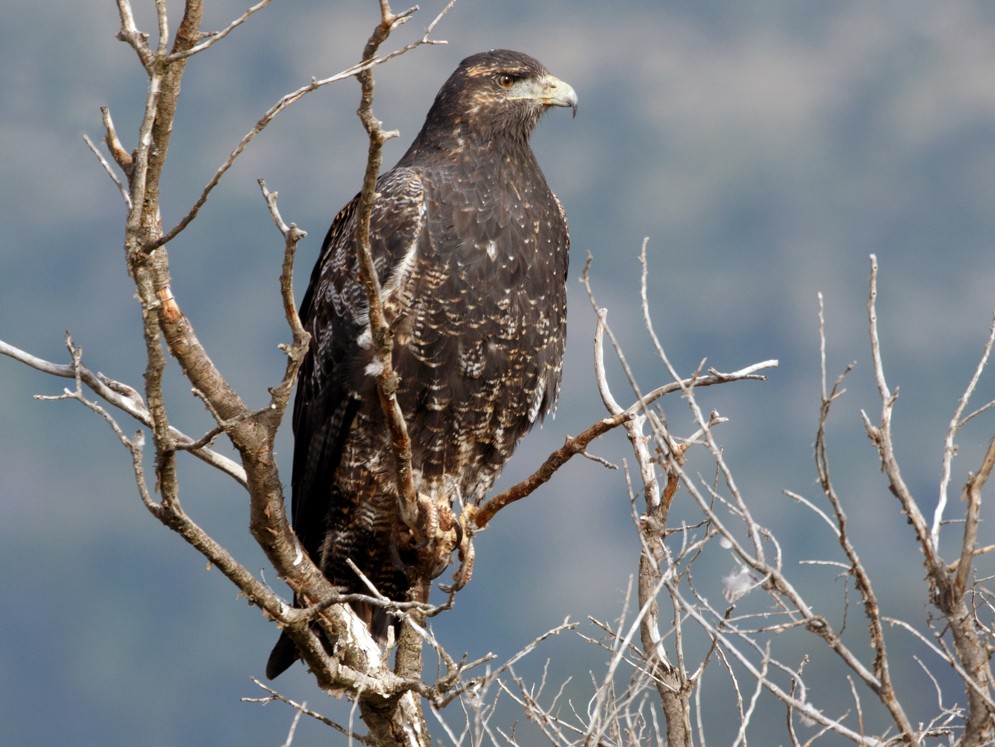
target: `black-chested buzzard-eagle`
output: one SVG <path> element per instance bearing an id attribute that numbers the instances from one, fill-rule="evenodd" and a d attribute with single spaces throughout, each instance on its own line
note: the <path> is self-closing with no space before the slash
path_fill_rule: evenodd
<path id="1" fill-rule="evenodd" d="M 410 434 L 415 489 L 441 506 L 479 504 L 523 435 L 556 404 L 566 332 L 566 286 L 569 240 L 564 210 L 546 182 L 527 140 L 549 106 L 577 107 L 576 92 L 529 55 L 498 49 L 464 59 L 439 92 L 416 139 L 395 167 L 379 177 L 369 236 L 393 340 L 393 365 L 399 378 L 397 397 Z M 358 196 L 337 215 L 326 237 L 299 313 L 313 339 L 300 372 L 293 417 L 295 440 L 292 485 L 292 523 L 301 543 L 326 576 L 345 592 L 369 593 L 346 561 L 350 558 L 385 596 L 404 601 L 411 585 L 405 567 L 407 548 L 397 546 L 398 507 L 391 441 L 376 390 L 365 291 L 360 283 L 356 247 Z M 269 657 L 267 677 L 276 677 L 298 657 L 295 646 L 284 634 Z M 356 606 L 376 637 L 383 639 L 392 620 L 381 609 Z"/>

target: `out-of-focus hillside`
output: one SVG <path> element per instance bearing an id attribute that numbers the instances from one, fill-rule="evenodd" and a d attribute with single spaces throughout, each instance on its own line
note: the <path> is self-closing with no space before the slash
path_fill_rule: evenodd
<path id="1" fill-rule="evenodd" d="M 552 111 L 538 127 L 533 148 L 569 215 L 574 253 L 568 355 L 558 415 L 527 439 L 502 484 L 530 472 L 550 449 L 603 415 L 590 370 L 593 315 L 576 279 L 588 253 L 598 298 L 646 388 L 666 379 L 643 332 L 637 300 L 640 243 L 648 235 L 652 313 L 673 362 L 687 374 L 703 359 L 725 371 L 771 357 L 782 362 L 766 384 L 741 384 L 700 396 L 732 421 L 721 429 L 729 460 L 758 514 L 777 530 L 793 563 L 812 554 L 810 518 L 780 495 L 783 488 L 815 493 L 811 455 L 818 405 L 817 292 L 826 299 L 831 374 L 859 361 L 830 429 L 840 484 L 868 565 L 894 582 L 878 591 L 899 612 L 922 610 L 917 556 L 893 551 L 909 537 L 863 435 L 857 409 L 875 410 L 865 320 L 869 253 L 881 263 L 879 313 L 890 382 L 902 391 L 895 425 L 908 482 L 931 508 L 947 420 L 976 363 L 995 300 L 995 6 L 967 3 L 725 3 L 465 2 L 457 5 L 435 31 L 449 45 L 421 48 L 378 71 L 376 113 L 401 136 L 387 145 L 385 163 L 398 158 L 416 132 L 438 87 L 462 57 L 485 48 L 508 47 L 532 53 L 579 92 L 578 117 Z M 7 744 L 280 744 L 292 719 L 285 707 L 246 705 L 276 633 L 216 571 L 146 514 L 135 492 L 127 456 L 103 422 L 74 403 L 35 402 L 30 395 L 58 393 L 64 384 L 0 358 L 0 729 Z M 5 10 L 0 44 L 0 338 L 52 360 L 66 361 L 63 334 L 71 329 L 90 367 L 138 387 L 143 367 L 138 310 L 122 259 L 121 199 L 81 139 L 101 140 L 99 107 L 108 104 L 126 147 L 134 142 L 147 82 L 130 48 L 114 39 L 119 25 L 113 3 L 35 3 L 19 0 Z M 257 177 L 279 192 L 282 215 L 309 231 L 298 262 L 300 293 L 331 217 L 359 188 L 366 151 L 354 81 L 311 95 L 276 120 L 230 172 L 195 224 L 171 246 L 175 290 L 216 362 L 250 403 L 261 403 L 283 368 L 277 344 L 287 338 L 276 293 L 282 245 L 258 193 Z M 619 610 L 637 552 L 622 478 L 586 461 L 570 465 L 536 496 L 510 510 L 478 539 L 475 579 L 436 629 L 454 652 L 510 654 L 566 616 L 611 618 Z M 282 94 L 354 63 L 376 19 L 376 3 L 276 2 L 189 66 L 165 180 L 165 223 L 178 221 L 240 138 Z M 267 568 L 248 534 L 247 502 L 233 485 L 191 460 L 182 462 L 185 506 L 252 567 Z M 601 656 L 581 642 L 551 644 L 555 676 L 583 686 Z M 192 434 L 208 427 L 208 419 L 173 370 L 174 422 Z M 298 670 L 279 683 L 289 695 L 347 719 Z M 955 482 L 962 480 L 991 432 L 967 430 Z M 219 28 L 243 11 L 242 4 L 221 0 L 210 5 L 208 28 Z M 429 2 L 396 39 L 416 39 L 441 4 Z M 699 579 L 718 596 L 730 560 L 715 558 L 715 579 Z M 321 727 L 303 724 L 296 744 L 329 741 Z M 625 454 L 621 438 L 592 449 L 614 460 Z M 151 4 L 135 0 L 141 26 L 152 31 Z M 664 405 L 675 426 L 688 417 L 677 399 Z M 995 376 L 986 375 L 977 401 L 995 399 Z M 289 481 L 291 441 L 283 434 L 284 480 Z M 544 653 L 522 671 L 539 672 Z"/>

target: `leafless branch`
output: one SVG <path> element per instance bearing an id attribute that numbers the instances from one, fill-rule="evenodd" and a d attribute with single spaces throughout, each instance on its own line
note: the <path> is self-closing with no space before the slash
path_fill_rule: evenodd
<path id="1" fill-rule="evenodd" d="M 891 713 L 904 737 L 910 744 L 913 740 L 913 728 L 895 693 L 885 641 L 880 609 L 870 576 L 860 559 L 847 531 L 847 517 L 833 485 L 830 474 L 829 458 L 826 440 L 826 425 L 832 403 L 841 395 L 841 383 L 851 368 L 847 368 L 836 381 L 829 393 L 825 391 L 826 372 L 825 350 L 826 342 L 823 304 L 820 296 L 819 318 L 820 322 L 820 352 L 822 371 L 823 390 L 818 429 L 815 446 L 815 458 L 818 478 L 823 491 L 833 511 L 839 544 L 850 564 L 848 571 L 854 579 L 862 600 L 869 627 L 871 643 L 875 651 L 874 672 L 878 683 L 871 687 Z M 883 383 L 883 369 L 876 365 L 875 370 L 880 374 L 879 383 Z M 857 699 L 857 713 L 862 713 Z"/>
<path id="2" fill-rule="evenodd" d="M 77 378 L 103 400 L 123 411 L 147 427 L 151 427 L 151 416 L 140 395 L 136 390 L 99 373 L 95 374 L 79 362 L 68 364 L 57 364 L 36 357 L 0 339 L 0 353 L 43 373 L 64 378 Z M 204 445 L 198 446 L 196 440 L 170 425 L 170 433 L 178 447 L 189 449 L 197 457 L 232 477 L 241 484 L 245 484 L 245 471 L 238 463 Z"/>
<path id="3" fill-rule="evenodd" d="M 870 289 L 868 303 L 868 312 L 872 359 L 875 378 L 882 403 L 881 419 L 878 425 L 873 425 L 867 415 L 862 411 L 862 415 L 868 436 L 877 448 L 882 462 L 882 467 L 888 477 L 890 489 L 900 502 L 903 510 L 914 528 L 919 543 L 925 556 L 927 569 L 930 573 L 941 572 L 942 566 L 928 528 L 919 506 L 903 478 L 893 449 L 891 431 L 891 417 L 898 393 L 892 393 L 886 382 L 878 332 L 876 307 L 878 266 L 876 255 L 871 255 Z"/>
<path id="4" fill-rule="evenodd" d="M 666 395 L 693 387 L 704 387 L 736 381 L 766 381 L 766 376 L 757 372 L 779 365 L 776 360 L 766 360 L 726 374 L 712 369 L 708 375 L 694 376 L 658 387 L 617 415 L 597 421 L 576 436 L 568 436 L 563 446 L 551 453 L 539 468 L 528 477 L 488 500 L 473 514 L 473 523 L 478 528 L 482 528 L 503 508 L 529 495 L 552 478 L 556 471 L 574 456 L 584 451 L 591 442 L 635 417 L 647 406 Z"/>
<path id="5" fill-rule="evenodd" d="M 215 367 L 173 293 L 159 207 L 159 179 L 167 154 L 187 51 L 201 43 L 202 0 L 187 0 L 170 50 L 168 37 L 169 27 L 164 0 L 155 2 L 159 35 L 156 51 L 151 52 L 134 25 L 128 0 L 118 0 L 124 36 L 144 60 L 150 80 L 146 106 L 130 167 L 119 163 L 128 175 L 131 204 L 125 231 L 126 259 L 142 305 L 147 358 L 145 392 L 155 450 L 156 470 L 161 501 L 146 501 L 153 514 L 206 556 L 256 604 L 284 628 L 297 645 L 320 685 L 330 692 L 346 690 L 411 703 L 410 690 L 424 687 L 383 669 L 380 653 L 363 625 L 336 606 L 320 611 L 316 627 L 340 644 L 335 656 L 329 656 L 312 620 L 273 594 L 192 521 L 180 504 L 175 459 L 178 443 L 169 423 L 162 385 L 166 351 L 177 359 L 190 384 L 203 395 L 205 403 L 239 453 L 251 502 L 251 531 L 279 573 L 303 600 L 328 598 L 334 590 L 302 550 L 287 521 L 273 447 L 274 437 L 287 403 L 306 338 L 288 312 L 295 339 L 287 351 L 289 359 L 283 382 L 276 387 L 269 407 L 252 413 Z M 287 230 L 281 290 L 285 307 L 293 303 L 288 280 L 297 234 Z"/>
<path id="6" fill-rule="evenodd" d="M 957 565 L 952 594 L 954 598 L 961 598 L 967 589 L 968 578 L 975 555 L 982 500 L 981 491 L 989 478 L 995 462 L 995 437 L 989 443 L 980 469 L 968 479 L 963 491 L 962 497 L 967 506 L 960 557 Z"/>
<path id="7" fill-rule="evenodd" d="M 288 225 L 284 222 L 277 206 L 277 193 L 268 191 L 264 180 L 260 179 L 258 183 L 274 223 L 284 238 L 285 245 L 280 280 L 280 287 L 284 316 L 292 333 L 293 341 L 290 345 L 280 345 L 281 349 L 288 355 L 288 362 L 281 384 L 271 390 L 272 405 L 282 410 L 287 406 L 301 366 L 310 344 L 310 335 L 303 327 L 297 310 L 293 282 L 294 261 L 298 242 L 308 235 L 294 224 Z"/>
<path id="8" fill-rule="evenodd" d="M 295 711 L 295 718 L 287 740 L 284 746 L 289 746 L 292 742 L 295 728 L 299 717 L 303 714 L 319 722 L 348 737 L 351 741 L 355 741 L 365 745 L 376 745 L 375 741 L 363 735 L 358 734 L 327 717 L 307 707 L 307 703 L 299 703 L 289 698 L 278 691 L 268 686 L 255 677 L 251 677 L 252 682 L 258 687 L 266 692 L 267 696 L 255 698 L 243 697 L 242 702 L 265 705 L 277 701 L 287 704 Z"/>
<path id="9" fill-rule="evenodd" d="M 872 357 L 882 408 L 880 424 L 874 426 L 862 411 L 865 428 L 876 448 L 891 491 L 898 499 L 915 532 L 918 544 L 922 552 L 934 602 L 946 619 L 954 648 L 948 660 L 963 675 L 968 703 L 963 746 L 982 745 L 995 736 L 995 709 L 991 693 L 993 681 L 988 651 L 980 637 L 964 594 L 968 571 L 966 566 L 973 557 L 977 518 L 972 518 L 969 502 L 964 541 L 972 546 L 965 550 L 962 542 L 961 557 L 956 574 L 951 574 L 942 562 L 930 531 L 915 499 L 903 479 L 894 451 L 891 427 L 891 416 L 897 395 L 890 392 L 885 381 L 878 333 L 875 302 L 877 291 L 877 259 L 871 254 L 871 274 L 868 307 Z M 986 345 L 982 360 L 986 360 L 991 346 Z"/>
<path id="10" fill-rule="evenodd" d="M 251 130 L 244 136 L 217 170 L 202 191 L 200 196 L 184 217 L 172 228 L 150 245 L 149 249 L 167 244 L 183 231 L 197 216 L 212 192 L 226 173 L 254 139 L 282 112 L 310 93 L 327 86 L 363 74 L 384 63 L 423 45 L 446 44 L 444 40 L 431 39 L 430 34 L 441 19 L 456 2 L 452 0 L 428 26 L 422 38 L 398 48 L 391 52 L 378 57 L 373 54 L 364 57 L 362 61 L 324 79 L 314 79 L 309 83 L 282 97 L 264 113 Z M 406 20 L 418 8 L 416 7 L 400 15 Z"/>
<path id="11" fill-rule="evenodd" d="M 136 51 L 143 66 L 148 70 L 152 64 L 153 54 L 148 45 L 148 35 L 138 30 L 129 0 L 117 0 L 117 4 L 121 25 L 117 38 L 129 44 Z"/>
<path id="12" fill-rule="evenodd" d="M 272 0 L 262 0 L 250 8 L 220 31 L 206 34 L 203 42 L 187 49 L 173 53 L 165 59 L 170 62 L 185 58 L 203 51 L 220 41 L 250 18 L 254 14 L 268 5 Z"/>
<path id="13" fill-rule="evenodd" d="M 960 398 L 949 425 L 945 440 L 938 502 L 934 514 L 931 535 L 934 546 L 939 547 L 939 533 L 947 503 L 947 490 L 951 476 L 952 461 L 956 452 L 955 438 L 961 427 L 977 413 L 990 406 L 992 402 L 961 420 L 962 415 L 975 391 L 979 380 L 987 364 L 995 339 L 995 315 L 980 359 L 972 377 Z"/>
<path id="14" fill-rule="evenodd" d="M 370 223 L 376 196 L 376 185 L 380 170 L 383 143 L 398 133 L 384 131 L 372 112 L 374 81 L 370 68 L 356 74 L 362 88 L 361 103 L 358 114 L 369 137 L 367 164 L 358 206 L 356 240 L 360 277 L 365 288 L 378 392 L 393 444 L 398 500 L 401 517 L 410 528 L 417 529 L 419 513 L 411 463 L 411 444 L 403 414 L 396 396 L 398 382 L 393 367 L 393 341 L 384 312 L 380 283 L 374 263 L 370 241 Z M 372 59 L 380 46 L 394 29 L 408 20 L 415 9 L 399 14 L 392 13 L 387 2 L 381 0 L 381 22 L 370 37 L 363 52 L 363 60 Z"/>
<path id="15" fill-rule="evenodd" d="M 97 148 L 88 135 L 84 134 L 83 138 L 88 148 L 98 160 L 105 171 L 118 189 L 127 208 L 131 208 L 131 198 L 123 184 L 108 162 Z"/>
<path id="16" fill-rule="evenodd" d="M 102 121 L 104 128 L 104 138 L 105 144 L 115 161 L 126 175 L 130 176 L 134 164 L 132 155 L 124 148 L 119 139 L 108 107 L 104 106 L 100 109 L 102 116 Z M 125 201 L 130 210 L 131 205 L 130 194 Z"/>
<path id="17" fill-rule="evenodd" d="M 826 716 L 811 704 L 801 700 L 779 686 L 776 682 L 763 676 L 761 669 L 740 648 L 736 641 L 746 640 L 733 629 L 727 631 L 715 625 L 704 616 L 699 605 L 685 599 L 676 586 L 670 585 L 669 591 L 673 598 L 679 601 L 689 617 L 693 619 L 720 642 L 724 651 L 729 654 L 771 693 L 780 700 L 813 721 L 828 727 L 836 733 L 860 745 L 880 745 L 879 739 L 867 737 L 847 727 L 839 721 Z"/>

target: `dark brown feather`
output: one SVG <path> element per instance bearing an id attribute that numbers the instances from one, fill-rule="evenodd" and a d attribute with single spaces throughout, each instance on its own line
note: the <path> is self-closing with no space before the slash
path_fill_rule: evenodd
<path id="1" fill-rule="evenodd" d="M 513 94 L 498 79 L 504 74 L 525 85 L 552 79 L 540 63 L 521 53 L 498 50 L 466 58 L 441 89 L 416 140 L 395 167 L 380 177 L 371 223 L 371 245 L 395 342 L 393 363 L 400 380 L 397 394 L 411 437 L 416 489 L 439 503 L 478 504 L 523 435 L 555 406 L 565 340 L 568 231 L 562 207 L 548 187 L 527 140 L 549 102 Z M 337 215 L 326 237 L 301 307 L 301 319 L 312 336 L 311 350 L 301 370 L 294 410 L 293 525 L 304 547 L 333 583 L 348 592 L 366 592 L 346 563 L 350 558 L 389 599 L 406 600 L 409 589 L 404 550 L 393 543 L 398 521 L 390 442 L 369 366 L 371 359 L 364 289 L 359 284 L 355 245 L 357 197 Z M 284 636 L 271 655 L 266 676 L 275 677 L 294 661 L 297 652 Z M 376 636 L 383 639 L 390 621 L 382 612 L 358 608 Z M 571 88 L 569 94 L 562 105 L 577 105 Z"/>

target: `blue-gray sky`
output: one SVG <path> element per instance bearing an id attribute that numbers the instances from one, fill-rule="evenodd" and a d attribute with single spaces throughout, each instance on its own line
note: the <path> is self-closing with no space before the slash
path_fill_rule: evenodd
<path id="1" fill-rule="evenodd" d="M 813 521 L 780 494 L 785 487 L 815 496 L 811 451 L 818 405 L 817 292 L 825 294 L 831 376 L 855 359 L 858 365 L 832 424 L 838 480 L 869 564 L 890 580 L 882 596 L 896 614 L 924 614 L 918 559 L 863 433 L 858 410 L 875 411 L 865 318 L 869 253 L 880 258 L 880 321 L 890 382 L 902 389 L 895 424 L 907 479 L 929 511 L 935 502 L 944 428 L 979 356 L 995 301 L 995 6 L 965 2 L 719 3 L 482 2 L 462 0 L 435 31 L 447 46 L 423 47 L 378 71 L 376 113 L 399 137 L 385 148 L 385 164 L 401 156 L 445 77 L 464 55 L 504 46 L 534 54 L 580 94 L 578 118 L 553 110 L 535 133 L 534 150 L 569 216 L 574 247 L 568 355 L 559 414 L 523 444 L 503 483 L 529 472 L 549 450 L 603 414 L 593 386 L 590 349 L 593 315 L 576 279 L 589 252 L 595 289 L 646 388 L 667 379 L 641 329 L 638 293 L 640 243 L 649 235 L 650 293 L 656 327 L 677 367 L 690 373 L 702 358 L 726 371 L 769 357 L 782 361 L 768 383 L 730 386 L 701 398 L 732 419 L 722 432 L 728 458 L 759 517 L 779 530 L 793 564 L 809 556 Z M 103 423 L 74 403 L 35 403 L 32 393 L 58 393 L 64 384 L 0 359 L 0 725 L 12 744 L 281 743 L 291 719 L 285 707 L 245 705 L 275 633 L 223 578 L 148 515 L 137 498 L 126 455 Z M 70 328 L 91 367 L 138 386 L 142 369 L 138 308 L 122 260 L 123 209 L 120 198 L 82 142 L 84 132 L 100 141 L 100 106 L 108 104 L 126 147 L 134 143 L 146 82 L 132 50 L 114 39 L 119 24 L 113 3 L 33 3 L 21 0 L 6 8 L 0 34 L 0 337 L 48 359 L 65 360 L 63 333 Z M 283 367 L 276 344 L 286 339 L 276 286 L 281 244 L 257 191 L 257 177 L 279 192 L 282 215 L 309 231 L 297 268 L 300 290 L 331 217 L 358 189 L 366 150 L 353 80 L 310 96 L 277 119 L 231 171 L 196 223 L 171 248 L 175 290 L 217 363 L 251 404 L 261 403 Z M 571 465 L 539 494 L 513 509 L 479 537 L 476 577 L 438 629 L 455 652 L 508 654 L 563 618 L 616 615 L 637 555 L 621 476 L 585 462 Z M 353 64 L 376 18 L 376 2 L 275 4 L 189 65 L 164 184 L 165 223 L 177 221 L 244 132 L 284 93 Z M 245 496 L 196 462 L 182 463 L 187 510 L 254 568 L 267 568 L 248 535 Z M 194 434 L 208 423 L 174 368 L 171 379 L 177 425 Z M 991 417 L 965 431 L 953 481 L 959 485 L 993 431 Z M 561 675 L 583 682 L 599 657 L 579 643 L 557 649 Z M 336 710 L 298 671 L 279 684 L 319 710 Z M 243 6 L 227 0 L 210 4 L 206 28 L 223 27 Z M 428 3 L 397 37 L 398 44 L 418 36 L 442 3 Z M 989 372 L 979 386 L 978 403 L 995 398 L 995 380 Z M 626 444 L 618 438 L 593 450 L 618 459 Z M 152 31 L 151 2 L 137 2 L 138 23 Z M 688 422 L 683 404 L 666 404 L 672 423 Z M 700 582 L 718 596 L 719 572 Z M 281 440 L 286 481 L 290 439 Z"/>

